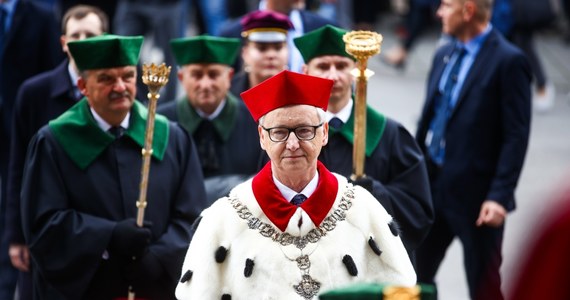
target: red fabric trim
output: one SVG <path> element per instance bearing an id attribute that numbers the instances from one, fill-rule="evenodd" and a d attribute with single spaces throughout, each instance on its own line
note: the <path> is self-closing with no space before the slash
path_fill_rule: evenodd
<path id="1" fill-rule="evenodd" d="M 271 162 L 268 162 L 262 170 L 253 178 L 252 185 L 252 189 L 255 197 L 262 210 L 272 223 L 276 225 L 281 231 L 285 231 L 289 221 L 298 207 L 293 205 L 282 196 L 279 190 L 273 181 L 271 166 Z M 319 161 L 317 163 L 317 170 L 319 173 L 319 181 L 315 192 L 301 205 L 301 207 L 309 216 L 315 225 L 319 226 L 327 215 L 331 208 L 338 192 L 338 182 L 335 176 Z"/>

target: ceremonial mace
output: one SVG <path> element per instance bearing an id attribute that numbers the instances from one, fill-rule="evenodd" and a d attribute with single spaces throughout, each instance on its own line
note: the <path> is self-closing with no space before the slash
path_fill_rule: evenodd
<path id="1" fill-rule="evenodd" d="M 143 161 L 141 171 L 141 178 L 139 192 L 139 198 L 136 204 L 138 209 L 137 218 L 137 224 L 139 227 L 143 227 L 144 214 L 147 203 L 146 199 L 151 156 L 153 152 L 152 146 L 153 140 L 155 120 L 157 101 L 160 96 L 159 91 L 168 81 L 169 75 L 171 70 L 170 66 L 166 67 L 164 63 L 158 66 L 153 63 L 149 66 L 143 63 L 143 70 L 142 79 L 144 84 L 147 85 L 149 92 L 146 96 L 149 98 L 148 109 L 148 114 L 145 135 L 144 147 L 142 150 L 142 155 Z"/>
<path id="2" fill-rule="evenodd" d="M 139 189 L 139 198 L 136 204 L 138 210 L 136 223 L 138 227 L 143 227 L 144 215 L 147 204 L 146 200 L 151 157 L 153 152 L 152 146 L 153 142 L 155 120 L 156 108 L 160 89 L 167 84 L 171 68 L 170 66 L 166 67 L 164 63 L 158 66 L 153 63 L 150 66 L 143 63 L 143 71 L 142 78 L 143 82 L 148 88 L 149 92 L 147 96 L 149 100 L 147 121 L 145 133 L 145 139 L 144 146 L 142 150 L 142 158 L 141 179 Z M 128 299 L 133 300 L 135 299 L 135 295 L 130 286 L 129 288 Z"/>
<path id="3" fill-rule="evenodd" d="M 364 177 L 364 168 L 366 141 L 366 109 L 367 87 L 367 80 L 375 73 L 367 68 L 367 62 L 370 57 L 380 53 L 381 44 L 383 39 L 381 35 L 375 32 L 365 31 L 352 31 L 347 33 L 342 37 L 345 44 L 345 49 L 347 53 L 356 58 L 357 62 L 357 68 L 351 71 L 352 75 L 356 77 L 355 106 L 354 145 L 353 150 L 353 173 L 350 179 L 355 180 Z M 420 300 L 420 287 L 416 285 L 413 287 L 406 287 L 392 286 L 385 288 L 383 295 L 386 300 Z"/>
<path id="4" fill-rule="evenodd" d="M 357 60 L 357 67 L 351 72 L 356 78 L 355 105 L 354 147 L 353 148 L 353 172 L 350 179 L 355 180 L 364 177 L 364 168 L 366 141 L 366 109 L 367 87 L 367 80 L 375 73 L 367 68 L 367 62 L 370 57 L 380 53 L 380 47 L 383 39 L 381 35 L 375 32 L 367 31 L 352 31 L 345 34 L 343 37 L 346 52 L 352 56 Z"/>

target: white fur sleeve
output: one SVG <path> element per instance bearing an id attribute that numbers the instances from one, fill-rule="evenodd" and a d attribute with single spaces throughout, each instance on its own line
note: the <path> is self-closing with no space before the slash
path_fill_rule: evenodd
<path id="1" fill-rule="evenodd" d="M 228 232 L 223 228 L 231 228 L 230 222 L 235 218 L 235 213 L 229 204 L 227 198 L 222 198 L 216 202 L 209 208 L 203 211 L 201 215 L 202 219 L 199 224 L 191 242 L 182 267 L 181 278 L 177 286 L 175 293 L 178 299 L 220 299 L 223 293 L 222 288 L 224 285 L 224 265 L 217 261 L 227 253 L 228 249 Z"/>
<path id="2" fill-rule="evenodd" d="M 406 250 L 400 238 L 397 226 L 397 222 L 391 217 L 380 203 L 366 190 L 356 185 L 355 190 L 355 197 L 353 209 L 355 208 L 356 218 L 351 218 L 349 222 L 362 230 L 362 233 L 368 241 L 368 246 L 376 253 L 376 257 L 374 257 L 368 261 L 368 269 L 372 271 L 372 275 L 375 282 L 406 286 L 412 286 L 416 284 L 416 275 Z M 376 260 L 379 259 L 380 263 Z"/>

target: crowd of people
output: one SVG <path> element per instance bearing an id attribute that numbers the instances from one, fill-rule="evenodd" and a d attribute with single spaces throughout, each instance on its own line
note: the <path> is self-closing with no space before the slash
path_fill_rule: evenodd
<path id="1" fill-rule="evenodd" d="M 119 1 L 114 6 L 105 2 L 74 5 L 65 1 L 49 3 L 64 9 L 59 22 L 53 9 L 29 0 L 0 0 L 0 140 L 0 220 L 2 224 L 0 255 L 0 299 L 33 299 L 116 299 L 131 296 L 141 299 L 317 299 L 322 292 L 355 283 L 371 282 L 412 288 L 423 284 L 436 287 L 435 276 L 450 244 L 456 237 L 463 244 L 464 265 L 471 299 L 504 299 L 499 272 L 504 226 L 508 213 L 516 208 L 515 192 L 526 155 L 530 131 L 534 76 L 540 101 L 549 101 L 552 92 L 528 39 L 517 44 L 522 32 L 513 27 L 512 36 L 499 32 L 500 25 L 493 22 L 493 0 L 412 1 L 409 19 L 410 35 L 402 46 L 383 59 L 391 65 L 401 66 L 429 11 L 441 21 L 441 32 L 449 41 L 436 50 L 428 76 L 426 96 L 415 135 L 394 119 L 368 105 L 364 115 L 356 116 L 355 78 L 351 72 L 359 62 L 345 50 L 344 36 L 353 22 L 324 17 L 306 8 L 315 3 L 296 0 L 264 0 L 234 19 L 224 0 L 192 2 L 201 11 L 204 35 L 186 36 L 186 1 Z M 142 151 L 149 114 L 140 57 L 145 55 L 149 39 L 172 70 L 163 91 L 154 124 L 152 151 Z M 365 135 L 364 176 L 353 176 L 356 134 Z M 149 199 L 144 221 L 136 220 L 141 192 Z M 346 1 L 328 1 L 328 16 L 338 16 Z M 142 156 L 150 157 L 148 184 L 141 183 Z M 365 118 L 367 126 L 355 131 L 357 117 Z M 552 103 L 540 102 L 543 110 Z"/>

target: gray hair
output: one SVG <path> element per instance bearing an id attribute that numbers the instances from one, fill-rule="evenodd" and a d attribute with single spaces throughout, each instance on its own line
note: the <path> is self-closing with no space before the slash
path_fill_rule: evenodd
<path id="1" fill-rule="evenodd" d="M 318 107 L 313 107 L 315 108 L 319 118 L 319 122 L 325 122 L 326 118 L 326 113 L 323 109 Z M 268 114 L 266 114 L 261 117 L 260 118 L 258 122 L 259 125 L 263 126 L 264 121 L 265 117 Z"/>

